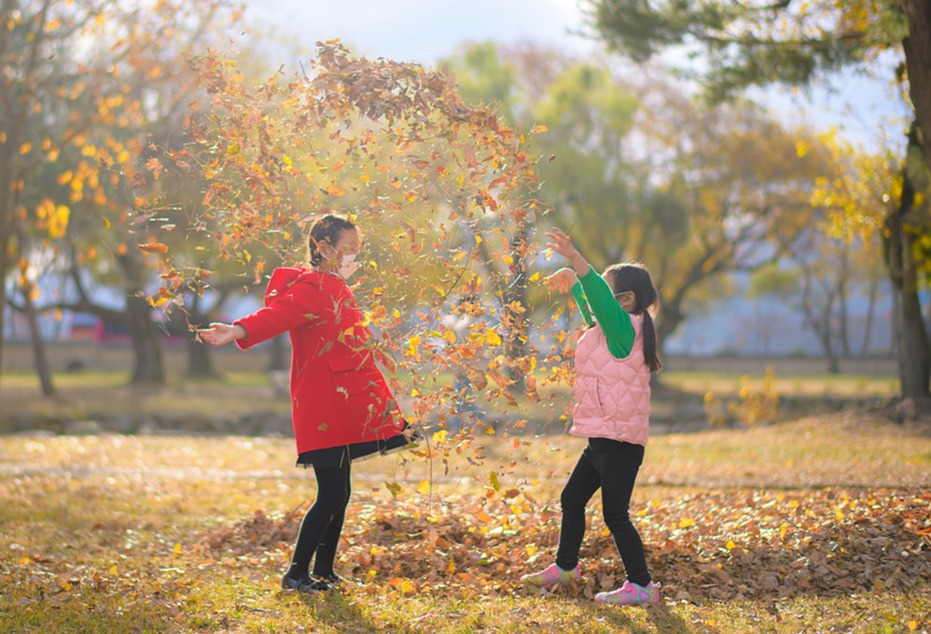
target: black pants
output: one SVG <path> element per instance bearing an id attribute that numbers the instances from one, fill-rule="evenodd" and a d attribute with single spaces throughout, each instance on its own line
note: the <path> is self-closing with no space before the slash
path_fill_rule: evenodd
<path id="1" fill-rule="evenodd" d="M 304 578 L 308 577 L 311 558 L 314 562 L 312 574 L 325 577 L 333 574 L 336 552 L 345 517 L 345 512 L 351 492 L 350 475 L 350 462 L 348 455 L 336 465 L 324 466 L 314 466 L 318 489 L 316 499 L 303 518 L 287 575 L 294 578 Z"/>
<path id="2" fill-rule="evenodd" d="M 651 582 L 641 538 L 629 517 L 629 505 L 638 470 L 643 460 L 644 446 L 600 438 L 590 438 L 561 494 L 562 518 L 559 546 L 556 561 L 557 565 L 564 570 L 571 570 L 578 565 L 579 553 L 586 526 L 585 509 L 588 502 L 597 490 L 601 487 L 604 519 L 614 539 L 629 580 L 643 586 Z"/>

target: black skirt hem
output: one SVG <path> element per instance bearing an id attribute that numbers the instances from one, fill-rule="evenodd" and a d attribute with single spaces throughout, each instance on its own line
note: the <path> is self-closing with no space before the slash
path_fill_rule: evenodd
<path id="1" fill-rule="evenodd" d="M 414 446 L 422 439 L 422 435 L 405 423 L 404 431 L 394 436 L 387 438 L 313 450 L 299 454 L 295 466 L 302 466 L 306 468 L 310 466 L 323 467 L 331 467 L 340 466 L 347 459 L 351 462 L 359 461 L 379 456 L 383 456 Z"/>

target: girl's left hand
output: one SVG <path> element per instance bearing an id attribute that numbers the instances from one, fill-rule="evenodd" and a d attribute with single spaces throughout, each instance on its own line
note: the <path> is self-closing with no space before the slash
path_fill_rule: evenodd
<path id="1" fill-rule="evenodd" d="M 564 294 L 569 292 L 572 287 L 578 280 L 578 275 L 571 269 L 567 268 L 563 268 L 543 279 L 550 290 L 557 291 Z"/>

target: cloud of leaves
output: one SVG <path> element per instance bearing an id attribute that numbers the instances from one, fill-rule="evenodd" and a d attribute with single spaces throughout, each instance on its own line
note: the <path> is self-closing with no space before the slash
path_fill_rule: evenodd
<path id="1" fill-rule="evenodd" d="M 491 107 L 464 104 L 453 76 L 413 64 L 353 57 L 338 41 L 318 43 L 317 54 L 299 76 L 289 77 L 281 70 L 253 87 L 236 61 L 214 52 L 190 60 L 207 98 L 191 109 L 188 146 L 149 162 L 148 171 L 177 165 L 205 180 L 204 197 L 184 211 L 192 233 L 211 237 L 207 248 L 240 265 L 243 277 L 260 286 L 274 261 L 300 265 L 304 258 L 308 225 L 325 213 L 345 213 L 356 219 L 364 237 L 363 272 L 353 282 L 377 346 L 393 357 L 412 384 L 406 396 L 415 420 L 429 416 L 442 422 L 478 391 L 488 400 L 501 397 L 516 405 L 511 388 L 518 383 L 535 399 L 535 380 L 536 354 L 531 344 L 525 289 L 541 275 L 527 271 L 538 251 L 533 242 L 534 223 L 541 209 L 534 197 L 538 184 L 530 142 L 542 125 L 522 133 L 504 126 Z M 170 308 L 191 292 L 202 293 L 209 285 L 204 264 L 155 242 L 146 249 L 161 256 L 163 283 L 152 303 Z M 446 371 L 457 380 L 438 382 L 437 373 Z M 162 210 L 169 207 L 163 199 L 147 203 Z"/>

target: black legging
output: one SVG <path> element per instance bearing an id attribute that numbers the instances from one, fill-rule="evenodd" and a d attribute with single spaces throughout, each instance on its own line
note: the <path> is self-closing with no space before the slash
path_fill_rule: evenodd
<path id="1" fill-rule="evenodd" d="M 350 475 L 350 463 L 347 456 L 339 465 L 319 467 L 314 465 L 318 489 L 316 499 L 303 518 L 287 575 L 296 579 L 309 577 L 310 560 L 314 559 L 313 574 L 324 578 L 333 574 L 336 552 L 345 516 L 345 512 L 351 492 Z"/>
<path id="2" fill-rule="evenodd" d="M 578 565 L 579 553 L 586 526 L 585 511 L 587 503 L 600 486 L 602 493 L 604 519 L 611 532 L 625 568 L 628 580 L 643 586 L 648 585 L 651 581 L 640 536 L 629 517 L 629 504 L 636 477 L 644 455 L 644 446 L 600 438 L 590 438 L 561 494 L 562 520 L 556 564 L 564 570 L 572 570 Z"/>

